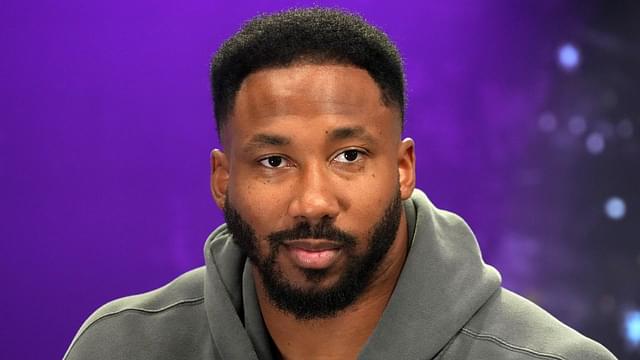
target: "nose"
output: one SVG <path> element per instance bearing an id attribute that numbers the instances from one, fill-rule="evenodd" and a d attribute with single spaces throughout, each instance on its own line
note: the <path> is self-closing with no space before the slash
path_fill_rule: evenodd
<path id="1" fill-rule="evenodd" d="M 288 209 L 288 215 L 299 221 L 306 221 L 313 224 L 330 219 L 335 219 L 340 211 L 339 202 L 335 194 L 335 190 L 332 186 L 329 171 L 324 164 L 309 165 L 300 170 L 299 177 L 296 184 L 292 189 L 294 193 Z"/>

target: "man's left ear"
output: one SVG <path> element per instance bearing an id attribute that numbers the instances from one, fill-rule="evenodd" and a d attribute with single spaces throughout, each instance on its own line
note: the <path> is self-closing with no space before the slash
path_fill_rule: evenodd
<path id="1" fill-rule="evenodd" d="M 411 195 L 415 187 L 415 146 L 414 141 L 410 138 L 406 138 L 401 141 L 398 152 L 398 168 L 400 192 L 401 198 L 404 200 L 408 199 Z"/>

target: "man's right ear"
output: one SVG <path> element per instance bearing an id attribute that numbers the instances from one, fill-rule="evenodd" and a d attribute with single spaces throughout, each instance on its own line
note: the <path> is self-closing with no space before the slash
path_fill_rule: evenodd
<path id="1" fill-rule="evenodd" d="M 229 164 L 227 156 L 220 149 L 214 149 L 211 153 L 211 164 L 210 187 L 213 198 L 219 208 L 223 209 L 225 203 L 229 178 Z"/>

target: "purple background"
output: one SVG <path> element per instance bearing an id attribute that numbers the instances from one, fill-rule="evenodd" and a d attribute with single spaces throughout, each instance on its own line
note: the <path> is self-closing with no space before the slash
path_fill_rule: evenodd
<path id="1" fill-rule="evenodd" d="M 605 222 L 601 207 L 608 191 L 585 203 L 584 189 L 574 186 L 585 179 L 579 173 L 583 150 L 561 135 L 551 137 L 539 130 L 539 117 L 547 111 L 562 110 L 572 94 L 559 84 L 572 76 L 559 70 L 555 52 L 563 42 L 579 38 L 596 8 L 595 2 L 556 0 L 479 2 L 470 0 L 373 2 L 369 1 L 256 1 L 250 4 L 215 1 L 158 2 L 145 0 L 97 2 L 4 0 L 0 14 L 0 151 L 2 294 L 0 301 L 2 327 L 0 357 L 27 359 L 60 358 L 85 317 L 108 300 L 157 288 L 186 270 L 203 265 L 202 248 L 207 234 L 223 221 L 209 194 L 209 151 L 217 146 L 208 79 L 208 64 L 215 49 L 247 19 L 261 12 L 311 4 L 335 5 L 358 12 L 391 35 L 405 58 L 409 97 L 406 135 L 416 139 L 418 156 L 418 184 L 438 206 L 462 214 L 477 234 L 486 260 L 502 272 L 505 285 L 538 302 L 562 320 L 618 351 L 623 348 L 616 304 L 610 314 L 595 316 L 595 306 L 615 294 L 604 275 L 594 277 L 594 254 L 587 253 L 584 220 L 570 216 L 583 207 L 595 209 L 588 217 Z M 630 207 L 623 234 L 638 234 L 630 218 L 638 214 Z M 623 261 L 620 273 L 638 274 L 638 266 Z M 626 307 L 637 306 L 637 286 L 628 293 Z M 630 191 L 635 178 L 625 178 L 618 187 Z M 627 156 L 638 160 L 637 147 Z M 638 253 L 637 245 L 624 250 Z"/>

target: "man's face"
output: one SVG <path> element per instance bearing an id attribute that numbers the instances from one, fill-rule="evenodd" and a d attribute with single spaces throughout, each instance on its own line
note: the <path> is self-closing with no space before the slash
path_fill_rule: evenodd
<path id="1" fill-rule="evenodd" d="M 291 67 L 261 70 L 247 77 L 238 92 L 234 109 L 223 136 L 226 153 L 214 153 L 213 193 L 218 205 L 224 209 L 225 219 L 236 241 L 247 253 L 258 272 L 272 303 L 302 319 L 331 316 L 354 302 L 376 278 L 394 254 L 394 242 L 400 225 L 405 223 L 400 200 L 408 198 L 413 190 L 413 144 L 411 140 L 400 141 L 399 111 L 382 103 L 380 89 L 365 70 L 345 65 L 297 65 Z"/>

